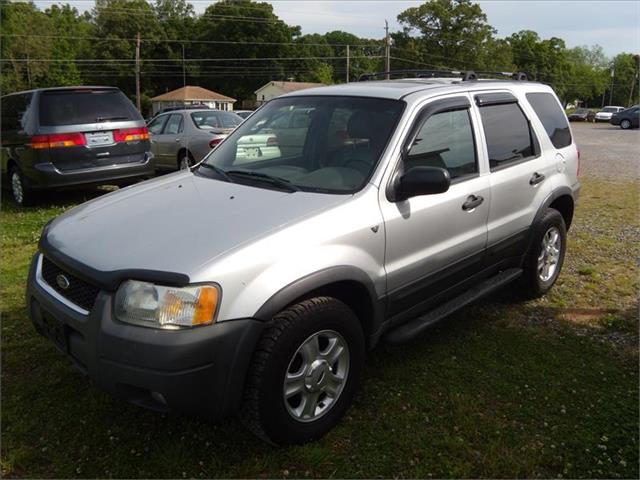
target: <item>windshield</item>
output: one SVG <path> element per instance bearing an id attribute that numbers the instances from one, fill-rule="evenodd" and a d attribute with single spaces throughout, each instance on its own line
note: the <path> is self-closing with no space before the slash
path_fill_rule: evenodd
<path id="1" fill-rule="evenodd" d="M 264 106 L 243 123 L 205 159 L 202 174 L 212 171 L 211 166 L 220 173 L 228 172 L 233 181 L 243 181 L 262 186 L 263 180 L 270 177 L 269 187 L 276 185 L 275 180 L 289 184 L 292 190 L 312 191 L 330 193 L 352 193 L 362 188 L 372 174 L 404 107 L 404 101 L 340 96 L 311 96 L 275 99 Z"/>

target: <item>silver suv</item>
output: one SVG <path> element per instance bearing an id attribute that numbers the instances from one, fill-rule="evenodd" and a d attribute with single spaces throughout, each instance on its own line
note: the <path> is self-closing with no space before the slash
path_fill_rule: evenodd
<path id="1" fill-rule="evenodd" d="M 323 435 L 338 422 L 351 403 L 365 364 L 366 352 L 382 340 L 395 344 L 409 341 L 452 312 L 509 283 L 525 296 L 536 297 L 548 292 L 560 274 L 578 191 L 579 155 L 560 103 L 549 86 L 523 81 L 478 81 L 407 79 L 321 87 L 279 97 L 257 110 L 197 166 L 94 199 L 51 221 L 44 229 L 30 272 L 27 295 L 30 316 L 37 330 L 48 338 L 101 387 L 133 403 L 160 411 L 200 412 L 216 419 L 239 411 L 245 423 L 256 435 L 276 444 L 301 443 Z M 289 113 L 308 117 L 275 129 L 279 153 L 248 155 L 238 144 Z"/>

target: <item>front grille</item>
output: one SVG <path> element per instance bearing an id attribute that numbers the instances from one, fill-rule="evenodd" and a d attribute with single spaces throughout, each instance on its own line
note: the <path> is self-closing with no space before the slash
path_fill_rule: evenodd
<path id="1" fill-rule="evenodd" d="M 87 283 L 71 274 L 63 270 L 45 257 L 42 258 L 42 277 L 55 291 L 73 303 L 88 311 L 93 308 L 96 298 L 99 292 L 99 288 Z M 68 281 L 69 285 L 66 289 L 61 287 L 58 282 L 58 275 L 64 275 Z"/>

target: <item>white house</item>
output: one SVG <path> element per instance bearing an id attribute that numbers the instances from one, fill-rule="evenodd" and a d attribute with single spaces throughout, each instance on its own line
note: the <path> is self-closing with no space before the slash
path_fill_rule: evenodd
<path id="1" fill-rule="evenodd" d="M 301 82 L 275 81 L 271 81 L 255 91 L 257 103 L 260 104 L 287 93 L 300 90 L 316 87 L 325 86 L 321 83 Z"/>
<path id="2" fill-rule="evenodd" d="M 162 109 L 167 107 L 197 104 L 203 104 L 215 109 L 222 110 L 233 110 L 233 105 L 236 101 L 236 99 L 196 86 L 186 86 L 151 98 L 153 115 Z"/>

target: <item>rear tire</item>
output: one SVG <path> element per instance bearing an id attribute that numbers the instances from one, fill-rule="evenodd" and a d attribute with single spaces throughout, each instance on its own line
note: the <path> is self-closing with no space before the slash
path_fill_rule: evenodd
<path id="1" fill-rule="evenodd" d="M 621 129 L 626 130 L 631 128 L 631 124 L 630 120 L 626 119 L 623 119 L 620 124 Z"/>
<path id="2" fill-rule="evenodd" d="M 25 207 L 33 205 L 36 200 L 35 192 L 26 185 L 23 174 L 17 166 L 13 165 L 8 170 L 8 175 L 12 197 L 15 203 L 19 206 Z"/>
<path id="3" fill-rule="evenodd" d="M 524 271 L 520 281 L 522 292 L 526 297 L 531 299 L 541 297 L 549 291 L 556 281 L 560 273 L 563 264 L 567 242 L 566 227 L 563 217 L 557 210 L 548 208 L 542 217 L 533 227 L 532 242 L 524 262 Z"/>
<path id="4" fill-rule="evenodd" d="M 179 158 L 178 163 L 178 169 L 181 170 L 187 170 L 195 164 L 194 160 L 190 153 L 186 152 L 188 153 L 182 153 Z"/>
<path id="5" fill-rule="evenodd" d="M 365 352 L 364 335 L 358 318 L 345 304 L 332 297 L 316 297 L 296 304 L 277 314 L 267 325 L 254 353 L 246 384 L 244 403 L 241 413 L 242 422 L 258 437 L 268 442 L 281 445 L 304 443 L 321 437 L 336 425 L 351 404 L 364 366 Z"/>

